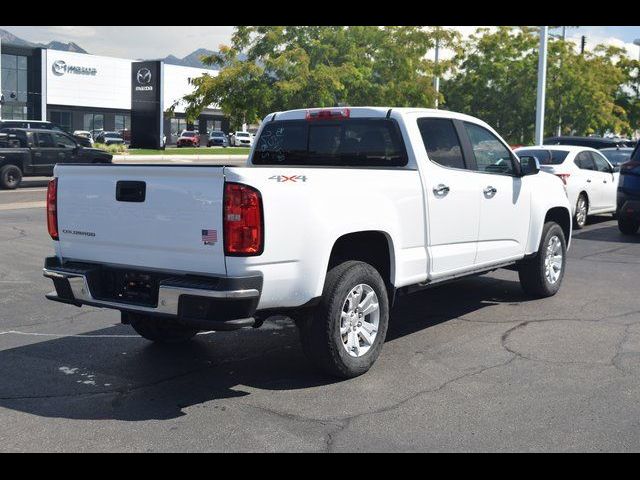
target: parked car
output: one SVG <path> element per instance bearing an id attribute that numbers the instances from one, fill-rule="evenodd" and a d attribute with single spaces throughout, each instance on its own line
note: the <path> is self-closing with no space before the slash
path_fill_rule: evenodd
<path id="1" fill-rule="evenodd" d="M 253 138 L 250 133 L 241 131 L 237 131 L 232 134 L 231 141 L 232 146 L 239 147 L 251 147 L 253 144 Z"/>
<path id="2" fill-rule="evenodd" d="M 207 145 L 209 147 L 217 146 L 221 146 L 225 148 L 229 146 L 228 138 L 224 132 L 220 131 L 212 131 L 209 135 L 209 139 Z"/>
<path id="3" fill-rule="evenodd" d="M 609 161 L 614 167 L 620 167 L 624 163 L 630 160 L 632 152 L 634 151 L 634 148 L 626 147 L 618 147 L 614 148 L 607 148 L 599 150 Z"/>
<path id="4" fill-rule="evenodd" d="M 95 139 L 95 142 L 109 146 L 110 145 L 120 145 L 124 144 L 124 140 L 119 132 L 111 131 L 103 131 L 98 134 Z"/>
<path id="5" fill-rule="evenodd" d="M 619 230 L 624 234 L 633 234 L 637 233 L 640 227 L 640 147 L 637 145 L 629 161 L 621 165 L 620 170 L 620 177 L 617 192 L 617 213 Z"/>
<path id="6" fill-rule="evenodd" d="M 34 120 L 0 120 L 0 130 L 11 128 L 41 129 L 58 131 L 67 134 L 65 130 L 53 123 L 48 121 Z M 83 136 L 77 136 L 73 135 L 75 141 L 81 145 L 89 148 L 93 146 L 91 141 Z"/>
<path id="7" fill-rule="evenodd" d="M 20 147 L 8 148 L 0 148 L 0 188 L 9 189 L 16 189 L 24 176 L 52 176 L 56 163 L 111 163 L 113 156 L 101 150 L 84 147 L 78 144 L 73 137 L 63 132 L 38 129 L 3 129 L 0 133 L 11 135 L 19 142 Z"/>
<path id="8" fill-rule="evenodd" d="M 200 136 L 198 132 L 192 131 L 183 131 L 177 141 L 177 148 L 188 147 L 200 147 Z"/>
<path id="9" fill-rule="evenodd" d="M 94 141 L 91 135 L 91 132 L 82 130 L 77 130 L 73 132 L 73 136 L 76 138 L 80 137 L 88 140 L 89 141 L 89 145 L 92 146 L 94 145 Z"/>
<path id="10" fill-rule="evenodd" d="M 568 145 L 589 147 L 594 149 L 613 148 L 620 146 L 625 146 L 624 142 L 608 138 L 598 137 L 563 136 L 557 136 L 555 137 L 551 137 L 544 139 L 543 144 L 546 145 Z"/>
<path id="11" fill-rule="evenodd" d="M 572 146 L 550 146 L 546 145 L 542 147 L 524 147 L 516 150 L 516 154 L 533 156 L 539 159 L 541 170 L 555 175 L 562 180 L 572 207 L 572 213 L 574 220 L 574 228 L 579 229 L 584 228 L 588 215 L 615 213 L 616 209 L 616 190 L 619 176 L 618 169 L 611 164 L 602 153 L 593 148 Z"/>
<path id="12" fill-rule="evenodd" d="M 524 292 L 537 297 L 550 297 L 560 290 L 571 236 L 571 208 L 560 179 L 539 170 L 533 156 L 517 156 L 492 128 L 476 118 L 444 110 L 363 108 L 315 109 L 273 113 L 265 119 L 246 167 L 206 166 L 120 165 L 99 169 L 84 166 L 58 165 L 48 190 L 48 228 L 57 254 L 45 260 L 44 276 L 53 279 L 56 291 L 46 297 L 54 301 L 120 310 L 122 321 L 153 342 L 178 342 L 190 339 L 200 330 L 230 330 L 259 325 L 276 313 L 296 319 L 304 351 L 321 370 L 342 377 L 354 377 L 367 371 L 379 356 L 387 332 L 389 312 L 396 296 L 468 275 L 475 275 L 503 267 L 517 269 Z"/>

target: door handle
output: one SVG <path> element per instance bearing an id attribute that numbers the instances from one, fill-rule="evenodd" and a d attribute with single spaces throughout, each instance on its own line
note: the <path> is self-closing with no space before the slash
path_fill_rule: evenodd
<path id="1" fill-rule="evenodd" d="M 587 181 L 586 179 L 587 183 L 591 183 L 591 179 L 587 179 Z"/>
<path id="2" fill-rule="evenodd" d="M 441 197 L 446 195 L 449 193 L 450 189 L 449 187 L 443 184 L 440 184 L 433 188 L 434 195 Z"/>
<path id="3" fill-rule="evenodd" d="M 486 196 L 492 196 L 496 194 L 497 193 L 497 189 L 496 188 L 492 186 L 488 186 L 483 191 Z"/>

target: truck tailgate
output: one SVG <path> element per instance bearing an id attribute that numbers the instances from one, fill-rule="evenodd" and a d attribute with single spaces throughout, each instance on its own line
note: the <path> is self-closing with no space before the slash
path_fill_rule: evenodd
<path id="1" fill-rule="evenodd" d="M 104 166 L 58 165 L 54 174 L 58 179 L 58 226 L 60 238 L 59 253 L 65 259 L 201 274 L 226 274 L 223 241 L 222 207 L 224 184 L 224 166 L 147 166 L 113 165 Z"/>

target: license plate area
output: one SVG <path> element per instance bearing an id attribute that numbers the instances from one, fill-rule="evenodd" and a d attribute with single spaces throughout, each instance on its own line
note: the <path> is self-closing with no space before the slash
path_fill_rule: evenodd
<path id="1" fill-rule="evenodd" d="M 97 299 L 150 307 L 156 307 L 158 302 L 159 284 L 163 277 L 153 273 L 106 268 L 102 268 L 97 274 L 93 276 L 91 289 Z"/>

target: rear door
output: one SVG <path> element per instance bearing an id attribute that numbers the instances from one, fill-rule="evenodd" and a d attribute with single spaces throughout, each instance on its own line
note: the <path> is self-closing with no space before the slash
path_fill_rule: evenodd
<path id="1" fill-rule="evenodd" d="M 431 262 L 430 270 L 431 278 L 435 279 L 473 269 L 476 252 L 480 218 L 481 180 L 479 175 L 467 168 L 467 163 L 461 141 L 459 125 L 452 119 L 427 117 L 418 119 L 418 125 L 430 163 L 424 181 L 425 195 L 427 199 L 428 217 L 428 249 Z"/>
<path id="2" fill-rule="evenodd" d="M 58 179 L 58 215 L 60 238 L 59 246 L 62 257 L 73 260 L 186 273 L 225 274 L 226 270 L 223 243 L 222 205 L 224 185 L 224 167 L 204 166 L 155 166 L 107 165 L 103 166 L 59 165 L 55 168 Z"/>

